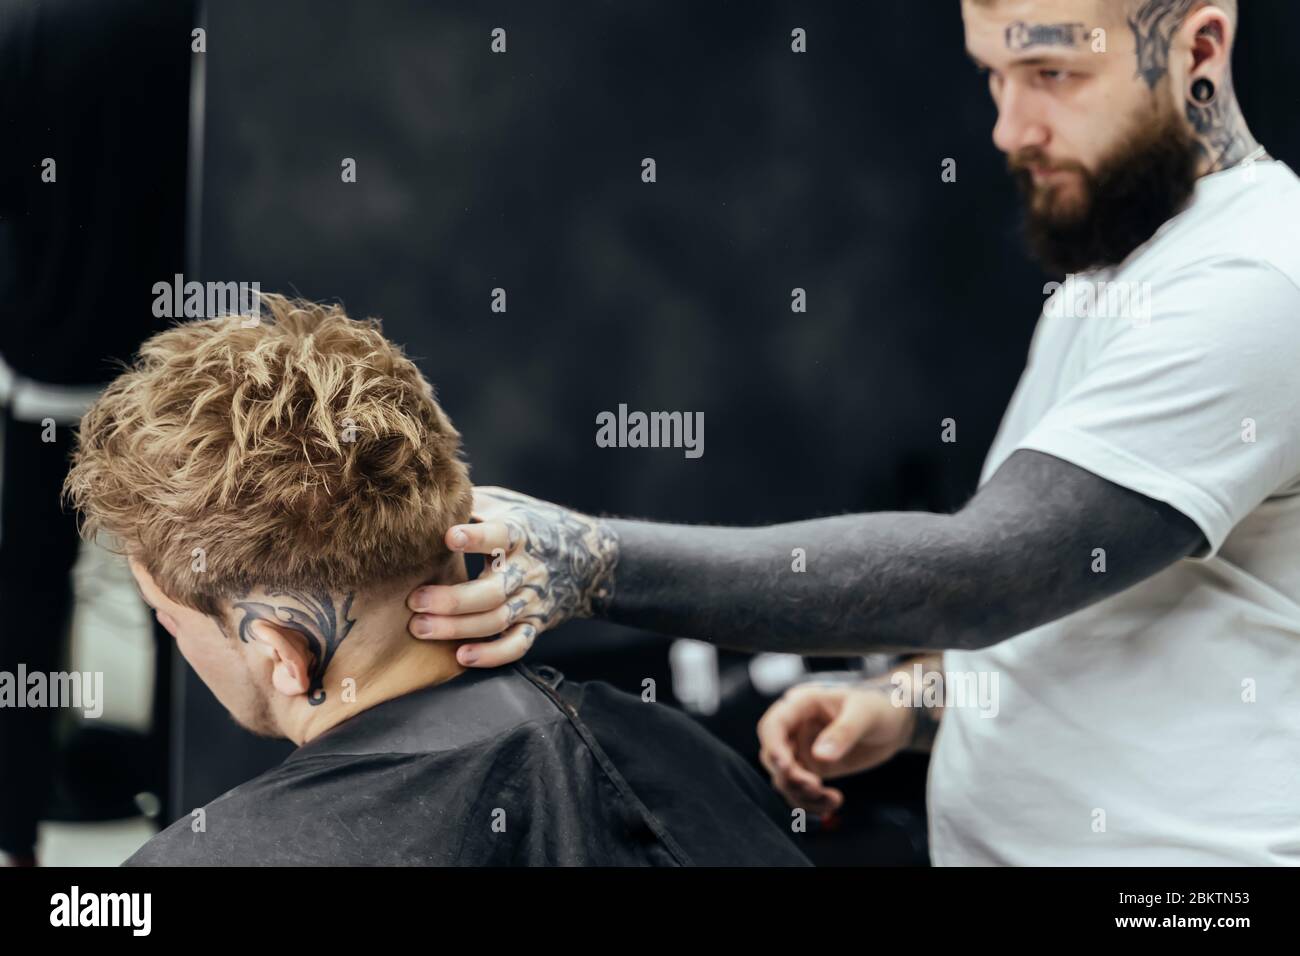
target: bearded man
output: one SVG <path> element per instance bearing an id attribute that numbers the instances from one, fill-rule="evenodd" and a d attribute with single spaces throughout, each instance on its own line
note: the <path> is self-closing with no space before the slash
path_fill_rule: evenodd
<path id="1" fill-rule="evenodd" d="M 424 639 L 494 638 L 458 649 L 463 665 L 492 667 L 521 656 L 541 630 L 587 615 L 739 649 L 831 655 L 909 648 L 925 658 L 865 687 L 800 687 L 773 706 L 759 726 L 764 760 L 778 789 L 795 805 L 826 812 L 844 799 L 827 780 L 877 765 L 906 747 L 933 748 L 928 790 L 931 854 L 935 864 L 1271 864 L 1300 862 L 1300 812 L 1294 800 L 1300 751 L 1300 475 L 1300 180 L 1253 139 L 1234 93 L 1230 60 L 1238 19 L 1237 0 L 962 0 L 967 50 L 987 79 L 999 116 L 992 136 L 1024 190 L 1030 247 L 1063 281 L 1043 311 L 1026 368 L 969 502 L 955 514 L 873 513 L 749 529 L 674 526 L 590 517 L 498 488 L 477 490 L 477 522 L 449 529 L 449 547 L 499 556 L 479 580 L 415 589 L 410 632 Z M 972 684 L 999 688 L 999 701 L 969 700 L 951 690 Z M 806 573 L 790 572 L 794 548 L 806 553 Z"/>

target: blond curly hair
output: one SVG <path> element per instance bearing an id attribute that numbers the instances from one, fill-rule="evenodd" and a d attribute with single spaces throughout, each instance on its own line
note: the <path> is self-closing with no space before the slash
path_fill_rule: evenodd
<path id="1" fill-rule="evenodd" d="M 383 337 L 378 320 L 350 320 L 340 307 L 264 294 L 257 325 L 235 315 L 180 324 L 152 337 L 83 417 L 64 495 L 80 511 L 83 536 L 107 535 L 111 547 L 136 559 L 170 599 L 215 615 L 228 599 L 256 587 L 359 589 L 439 569 L 449 556 L 442 539 L 449 526 L 468 520 L 472 497 L 467 467 L 460 457 L 460 436 L 435 400 L 432 387 L 401 349 Z"/>

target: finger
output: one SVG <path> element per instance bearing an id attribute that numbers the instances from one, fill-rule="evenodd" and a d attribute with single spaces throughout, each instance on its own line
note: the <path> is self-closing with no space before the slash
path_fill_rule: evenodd
<path id="1" fill-rule="evenodd" d="M 451 551 L 488 555 L 498 551 L 503 554 L 512 551 L 522 538 L 518 526 L 512 522 L 504 521 L 486 521 L 475 524 L 459 524 L 449 528 L 445 536 L 445 544 Z"/>
<path id="2" fill-rule="evenodd" d="M 797 804 L 813 816 L 818 817 L 824 817 L 829 815 L 836 809 L 832 801 L 828 797 L 814 800 L 810 799 Z"/>
<path id="3" fill-rule="evenodd" d="M 482 642 L 468 643 L 460 647 L 457 652 L 457 659 L 463 666 L 477 668 L 490 668 L 512 663 L 522 658 L 533 644 L 539 631 L 537 625 L 532 622 L 521 622 L 508 629 L 496 640 Z"/>
<path id="4" fill-rule="evenodd" d="M 760 721 L 757 729 L 760 743 L 760 757 L 765 750 L 769 759 L 776 768 L 783 769 L 791 765 L 809 762 L 808 754 L 812 743 L 818 732 L 829 723 L 844 695 L 843 689 L 807 685 L 789 689 L 776 704 L 772 705 Z"/>
<path id="5" fill-rule="evenodd" d="M 801 806 L 811 815 L 817 817 L 824 818 L 833 813 L 836 808 L 829 799 L 820 799 L 822 800 L 809 801 Z"/>
<path id="6" fill-rule="evenodd" d="M 836 804 L 829 791 L 812 791 L 794 784 L 787 784 L 783 787 L 777 787 L 779 791 L 790 806 L 803 809 L 816 816 L 823 816 L 831 812 L 836 808 Z"/>
<path id="7" fill-rule="evenodd" d="M 789 764 L 788 759 L 784 764 L 778 763 L 771 752 L 767 750 L 759 750 L 759 761 L 768 773 L 773 786 L 779 789 L 789 784 L 786 768 Z"/>
<path id="8" fill-rule="evenodd" d="M 805 802 L 803 796 L 789 787 L 788 785 L 774 779 L 772 783 L 773 787 L 785 802 L 793 808 L 802 807 Z"/>
<path id="9" fill-rule="evenodd" d="M 475 580 L 449 585 L 425 585 L 413 590 L 407 600 L 407 607 L 418 614 L 435 615 L 458 615 L 491 611 L 503 605 L 524 584 L 524 574 L 512 563 L 502 572 L 489 572 Z"/>
<path id="10" fill-rule="evenodd" d="M 528 616 L 530 609 L 529 598 L 516 596 L 509 599 L 495 609 L 477 614 L 448 615 L 417 615 L 422 620 L 410 622 L 409 629 L 413 635 L 424 640 L 461 640 L 498 636 L 512 625 Z"/>
<path id="11" fill-rule="evenodd" d="M 805 806 L 811 801 L 816 800 L 816 792 L 811 790 L 801 782 L 796 782 L 788 771 L 774 766 L 768 766 L 772 787 L 792 806 Z"/>
<path id="12" fill-rule="evenodd" d="M 856 693 L 846 695 L 839 712 L 818 736 L 812 746 L 811 753 L 816 760 L 829 763 L 838 760 L 869 732 L 874 722 L 876 701 L 869 694 Z"/>
<path id="13" fill-rule="evenodd" d="M 816 718 L 803 718 L 795 721 L 786 737 L 791 755 L 781 763 L 773 756 L 777 777 L 784 788 L 800 795 L 802 800 L 820 799 L 824 791 L 824 784 L 818 773 L 809 766 L 813 762 L 807 755 L 809 744 L 822 725 Z"/>
<path id="14" fill-rule="evenodd" d="M 760 744 L 760 758 L 770 770 L 783 768 L 794 762 L 794 754 L 791 746 L 790 733 L 793 721 L 791 712 L 793 709 L 788 702 L 779 701 L 770 708 L 757 725 L 757 733 Z"/>
<path id="15" fill-rule="evenodd" d="M 843 792 L 836 788 L 825 788 L 826 801 L 829 803 L 829 808 L 820 812 L 823 816 L 827 813 L 837 811 L 843 807 L 845 800 Z"/>
<path id="16" fill-rule="evenodd" d="M 528 501 L 527 497 L 498 486 L 475 486 L 473 490 L 473 500 L 471 512 L 474 517 L 480 520 L 492 520 L 493 515 L 510 506 L 524 503 Z"/>
<path id="17" fill-rule="evenodd" d="M 829 791 L 818 778 L 796 764 L 791 764 L 784 768 L 773 766 L 768 768 L 772 786 L 788 798 L 796 800 L 802 805 L 825 800 Z"/>
<path id="18" fill-rule="evenodd" d="M 824 795 L 826 789 L 821 777 L 804 766 L 796 762 L 791 764 L 785 769 L 784 774 L 790 785 L 813 797 L 819 798 Z"/>

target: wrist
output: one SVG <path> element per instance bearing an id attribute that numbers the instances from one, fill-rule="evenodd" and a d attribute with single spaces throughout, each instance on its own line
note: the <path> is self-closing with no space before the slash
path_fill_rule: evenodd
<path id="1" fill-rule="evenodd" d="M 909 714 L 907 736 L 901 750 L 924 753 L 931 751 L 943 714 L 944 689 L 942 672 L 939 666 L 942 661 L 942 655 L 915 655 L 900 662 L 888 675 L 892 695 L 890 700 Z"/>
<path id="2" fill-rule="evenodd" d="M 614 599 L 615 587 L 615 573 L 620 555 L 621 539 L 610 520 L 582 515 L 579 519 L 589 526 L 584 538 L 593 563 L 586 591 L 585 611 L 587 617 L 606 618 Z"/>

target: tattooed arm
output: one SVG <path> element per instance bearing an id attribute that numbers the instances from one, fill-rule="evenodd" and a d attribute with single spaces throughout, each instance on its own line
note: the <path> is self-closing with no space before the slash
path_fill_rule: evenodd
<path id="1" fill-rule="evenodd" d="M 637 522 L 610 522 L 621 541 L 611 620 L 740 648 L 816 654 L 857 653 L 907 647 L 968 649 L 988 646 L 1120 592 L 1194 550 L 1202 537 L 1193 522 L 1173 510 L 1058 459 L 1029 450 L 1015 453 L 959 514 L 945 515 L 907 512 L 846 516 L 757 529 L 681 528 Z M 791 553 L 797 547 L 806 553 L 807 571 L 793 573 Z M 1106 572 L 1094 572 L 1097 547 L 1105 550 Z"/>
<path id="2" fill-rule="evenodd" d="M 960 649 L 987 646 L 1116 594 L 1193 552 L 1204 541 L 1195 524 L 1175 510 L 1054 457 L 1026 450 L 1015 452 L 963 510 L 953 515 L 908 512 L 852 515 L 760 528 L 716 528 L 595 519 L 498 489 L 481 492 L 485 524 L 454 529 L 447 536 L 453 547 L 498 554 L 496 565 L 475 583 L 417 589 L 410 600 L 413 611 L 412 632 L 418 636 L 451 639 L 506 634 L 491 645 L 470 646 L 479 656 L 461 662 L 486 667 L 519 658 L 540 631 L 575 616 L 601 615 L 615 622 L 741 649 L 817 654 L 857 654 L 895 648 Z M 807 570 L 794 571 L 794 549 L 803 549 Z M 1099 549 L 1104 549 L 1105 571 L 1096 571 Z"/>

